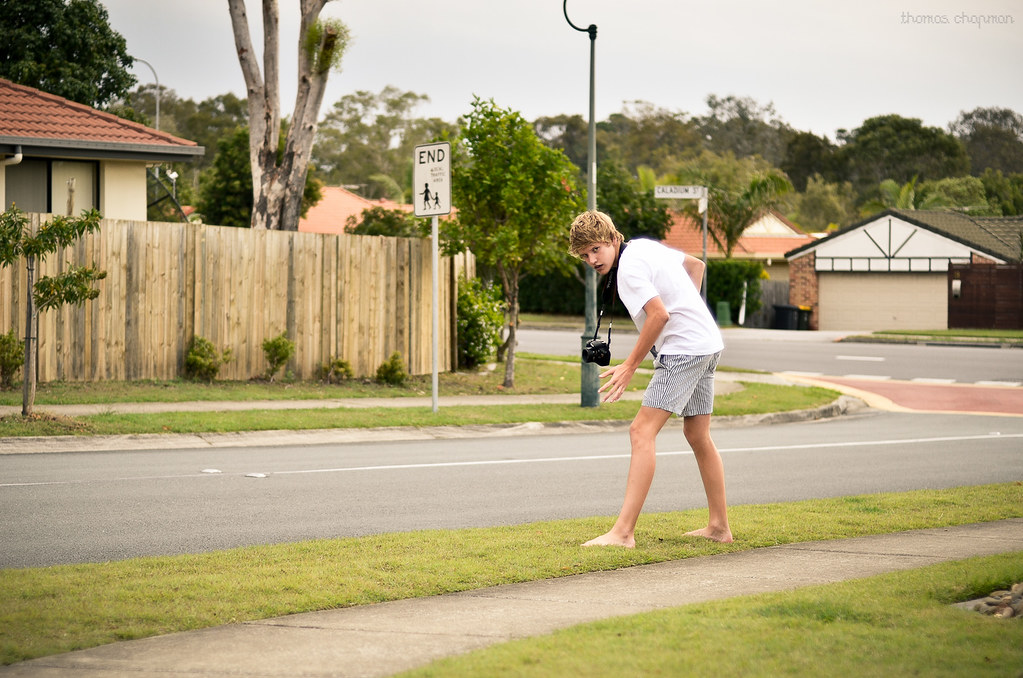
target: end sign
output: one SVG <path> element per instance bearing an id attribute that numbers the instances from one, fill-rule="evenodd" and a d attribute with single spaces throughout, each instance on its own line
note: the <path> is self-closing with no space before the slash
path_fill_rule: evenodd
<path id="1" fill-rule="evenodd" d="M 450 146 L 449 141 L 415 146 L 413 161 L 413 179 L 415 215 L 421 217 L 450 214 L 451 208 Z"/>

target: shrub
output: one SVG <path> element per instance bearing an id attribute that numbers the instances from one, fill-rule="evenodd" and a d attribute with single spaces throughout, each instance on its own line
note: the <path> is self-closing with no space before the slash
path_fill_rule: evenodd
<path id="1" fill-rule="evenodd" d="M 211 341 L 199 336 L 194 336 L 191 341 L 185 357 L 184 371 L 187 378 L 212 382 L 216 377 L 222 365 L 230 361 L 231 357 L 231 348 L 225 348 L 223 352 L 219 352 Z"/>
<path id="2" fill-rule="evenodd" d="M 737 322 L 739 310 L 742 303 L 744 281 L 748 284 L 746 298 L 746 310 L 747 318 L 762 306 L 760 281 L 765 274 L 763 264 L 758 261 L 732 259 L 724 260 L 711 259 L 708 263 L 707 275 L 708 281 L 707 297 L 709 306 L 713 314 L 719 301 L 729 302 L 732 322 Z"/>
<path id="3" fill-rule="evenodd" d="M 318 371 L 318 380 L 328 383 L 338 383 L 353 378 L 353 372 L 349 362 L 335 357 L 327 364 L 321 365 Z"/>
<path id="4" fill-rule="evenodd" d="M 496 286 L 484 283 L 477 278 L 461 280 L 458 287 L 457 318 L 458 367 L 473 368 L 485 362 L 493 353 L 500 342 L 500 331 L 504 321 L 504 305 L 500 291 Z"/>
<path id="5" fill-rule="evenodd" d="M 403 360 L 399 352 L 394 352 L 390 358 L 379 366 L 376 375 L 376 381 L 383 383 L 398 386 L 405 384 L 409 377 Z"/>
<path id="6" fill-rule="evenodd" d="M 262 347 L 269 366 L 265 375 L 268 380 L 272 381 L 277 373 L 290 359 L 294 355 L 295 349 L 295 343 L 287 338 L 286 332 L 282 332 L 279 336 L 269 339 L 263 341 Z"/>
<path id="7" fill-rule="evenodd" d="M 18 339 L 13 328 L 6 334 L 0 335 L 0 387 L 7 389 L 13 387 L 14 379 L 18 372 L 23 366 L 25 357 L 24 348 L 24 341 Z"/>

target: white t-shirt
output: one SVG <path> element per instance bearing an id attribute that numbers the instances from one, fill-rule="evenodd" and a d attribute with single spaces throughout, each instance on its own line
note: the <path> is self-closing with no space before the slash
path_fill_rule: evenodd
<path id="1" fill-rule="evenodd" d="M 670 316 L 655 344 L 656 353 L 667 355 L 708 355 L 723 350 L 724 344 L 720 331 L 707 306 L 684 267 L 685 254 L 652 239 L 634 239 L 620 255 L 617 277 L 618 294 L 640 331 L 647 317 L 643 307 L 652 298 L 659 296 Z"/>

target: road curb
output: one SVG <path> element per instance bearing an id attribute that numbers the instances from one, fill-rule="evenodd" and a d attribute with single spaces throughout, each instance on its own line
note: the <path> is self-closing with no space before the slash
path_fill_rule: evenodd
<path id="1" fill-rule="evenodd" d="M 201 449 L 254 446 L 267 447 L 278 446 L 402 441 L 591 433 L 628 430 L 629 420 L 616 421 L 530 422 L 511 424 L 423 427 L 398 427 L 355 429 L 288 430 L 254 431 L 231 433 L 147 434 L 89 436 L 47 436 L 0 438 L 1 454 L 43 454 L 137 450 Z M 844 395 L 832 403 L 817 408 L 755 415 L 715 416 L 712 420 L 712 428 L 735 427 L 785 423 L 832 418 L 867 408 L 860 398 Z M 665 428 L 682 428 L 682 419 L 672 418 Z"/>

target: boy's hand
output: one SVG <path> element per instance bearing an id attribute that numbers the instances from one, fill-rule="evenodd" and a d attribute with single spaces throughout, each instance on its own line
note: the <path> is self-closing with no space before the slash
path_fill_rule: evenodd
<path id="1" fill-rule="evenodd" d="M 600 378 L 610 377 L 610 379 L 599 388 L 598 393 L 605 393 L 602 402 L 615 402 L 619 400 L 627 388 L 637 368 L 629 366 L 626 362 L 618 365 L 611 367 L 599 375 Z"/>

